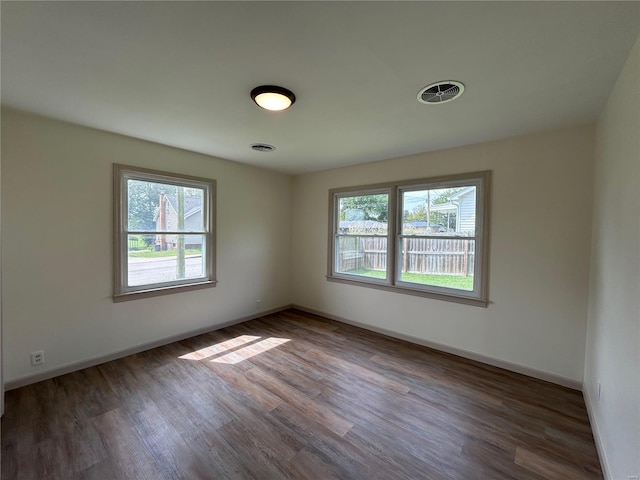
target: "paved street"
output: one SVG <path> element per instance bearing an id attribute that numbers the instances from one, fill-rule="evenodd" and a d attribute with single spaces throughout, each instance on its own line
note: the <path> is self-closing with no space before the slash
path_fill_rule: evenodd
<path id="1" fill-rule="evenodd" d="M 177 257 L 163 257 L 159 258 L 133 258 L 129 259 L 129 285 L 133 286 L 151 283 L 158 283 L 176 280 L 177 266 Z M 190 256 L 186 258 L 186 278 L 194 278 L 203 276 L 202 256 Z"/>

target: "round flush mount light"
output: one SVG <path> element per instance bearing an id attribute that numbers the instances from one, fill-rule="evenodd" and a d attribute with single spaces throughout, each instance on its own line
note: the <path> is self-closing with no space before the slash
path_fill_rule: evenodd
<path id="1" fill-rule="evenodd" d="M 431 84 L 421 89 L 418 93 L 417 98 L 421 103 L 428 104 L 437 104 L 449 102 L 461 96 L 465 88 L 463 83 L 451 80 L 447 80 Z"/>
<path id="2" fill-rule="evenodd" d="M 280 111 L 288 109 L 296 100 L 295 95 L 289 90 L 282 87 L 271 85 L 264 85 L 254 88 L 251 92 L 251 98 L 257 105 L 264 109 L 272 111 Z"/>
<path id="3" fill-rule="evenodd" d="M 271 152 L 277 149 L 273 146 L 268 144 L 265 144 L 261 143 L 251 144 L 251 148 L 256 151 L 261 152 Z"/>

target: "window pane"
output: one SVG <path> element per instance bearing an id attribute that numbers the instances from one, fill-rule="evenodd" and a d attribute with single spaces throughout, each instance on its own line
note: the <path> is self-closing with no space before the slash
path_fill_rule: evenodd
<path id="1" fill-rule="evenodd" d="M 352 275 L 358 275 L 382 279 L 386 279 L 387 263 L 387 237 L 365 236 L 338 236 L 336 240 L 336 262 L 335 271 L 338 273 L 344 273 Z"/>
<path id="2" fill-rule="evenodd" d="M 343 197 L 339 198 L 339 216 L 338 233 L 347 234 L 387 235 L 388 229 L 388 194 L 377 194 L 373 195 L 366 195 Z"/>
<path id="3" fill-rule="evenodd" d="M 415 191 L 404 191 L 402 195 L 403 209 L 403 216 L 402 235 L 423 235 L 474 236 L 476 220 L 476 186 L 450 188 L 430 189 Z"/>
<path id="4" fill-rule="evenodd" d="M 422 285 L 428 285 L 472 291 L 474 286 L 475 240 L 467 239 L 414 238 L 402 238 L 401 255 L 399 268 L 401 281 L 414 283 Z"/>
<path id="5" fill-rule="evenodd" d="M 204 235 L 128 235 L 128 286 L 136 286 L 169 282 L 177 280 L 200 278 L 206 276 L 205 259 L 203 253 L 203 245 L 206 241 Z"/>
<path id="6" fill-rule="evenodd" d="M 190 188 L 154 182 L 128 179 L 127 183 L 128 203 L 128 225 L 129 231 L 204 231 L 204 213 L 205 190 L 198 188 Z"/>

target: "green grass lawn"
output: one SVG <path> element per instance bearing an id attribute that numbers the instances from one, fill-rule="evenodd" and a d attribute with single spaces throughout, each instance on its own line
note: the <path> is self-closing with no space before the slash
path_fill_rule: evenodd
<path id="1" fill-rule="evenodd" d="M 467 276 L 439 275 L 412 273 L 403 273 L 401 277 L 401 281 L 437 286 L 460 289 L 469 291 L 473 290 L 473 276 Z M 352 270 L 346 273 L 378 278 L 385 278 L 386 274 L 384 271 L 360 269 L 362 270 Z"/>
<path id="2" fill-rule="evenodd" d="M 148 258 L 171 257 L 177 256 L 177 251 L 175 250 L 156 251 L 148 250 L 142 250 L 138 251 L 129 251 L 129 257 Z M 192 255 L 201 254 L 201 250 L 195 249 L 186 249 L 186 255 Z"/>

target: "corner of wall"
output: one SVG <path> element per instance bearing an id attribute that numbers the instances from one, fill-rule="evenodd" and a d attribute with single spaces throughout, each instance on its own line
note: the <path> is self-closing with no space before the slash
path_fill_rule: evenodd
<path id="1" fill-rule="evenodd" d="M 592 210 L 592 227 L 587 328 L 585 346 L 583 392 L 605 479 L 623 479 L 640 477 L 640 369 L 640 304 L 637 299 L 640 288 L 640 262 L 637 257 L 640 250 L 640 204 L 637 200 L 640 193 L 640 141 L 637 136 L 640 129 L 640 37 L 638 37 L 603 109 L 596 124 L 594 154 L 594 196 Z"/>
<path id="2" fill-rule="evenodd" d="M 603 474 L 605 480 L 613 480 L 610 467 L 607 456 L 606 456 L 600 432 L 594 410 L 593 402 L 588 390 L 583 382 L 582 391 L 583 395 L 595 443 Z"/>

